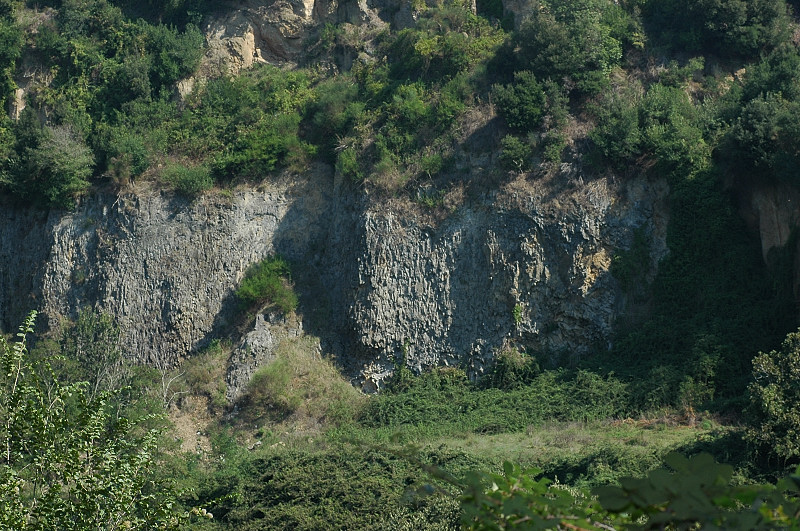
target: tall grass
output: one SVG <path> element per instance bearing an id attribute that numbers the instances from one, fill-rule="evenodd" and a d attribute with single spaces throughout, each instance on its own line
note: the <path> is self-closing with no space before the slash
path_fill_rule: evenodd
<path id="1" fill-rule="evenodd" d="M 299 423 L 308 422 L 328 426 L 334 426 L 352 422 L 359 413 L 365 397 L 348 382 L 330 360 L 323 358 L 318 354 L 316 339 L 304 337 L 282 342 L 277 351 L 277 359 L 256 371 L 251 380 L 242 402 L 243 414 L 246 418 L 279 421 L 290 419 Z"/>

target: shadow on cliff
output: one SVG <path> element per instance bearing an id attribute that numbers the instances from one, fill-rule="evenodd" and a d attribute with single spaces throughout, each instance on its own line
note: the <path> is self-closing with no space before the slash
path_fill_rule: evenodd
<path id="1" fill-rule="evenodd" d="M 270 255 L 279 255 L 290 262 L 294 287 L 299 299 L 298 313 L 302 319 L 304 331 L 321 339 L 324 351 L 332 353 L 341 360 L 355 343 L 352 339 L 352 327 L 347 326 L 349 307 L 357 281 L 359 239 L 358 220 L 363 212 L 358 191 L 345 189 L 340 191 L 334 188 L 332 170 L 329 166 L 319 165 L 312 168 L 307 175 L 289 182 L 284 195 L 291 198 L 288 208 L 279 220 L 272 238 Z M 215 337 L 240 337 L 251 330 L 253 315 L 243 315 L 236 295 L 232 292 L 221 302 L 221 310 L 215 319 L 212 330 L 205 339 L 204 343 Z"/>

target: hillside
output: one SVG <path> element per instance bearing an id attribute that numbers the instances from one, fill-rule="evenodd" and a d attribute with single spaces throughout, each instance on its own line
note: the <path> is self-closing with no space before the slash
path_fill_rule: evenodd
<path id="1" fill-rule="evenodd" d="M 299 444 L 298 455 L 271 454 L 263 459 L 313 460 L 324 469 L 342 441 L 389 445 L 388 431 L 398 429 L 405 440 L 445 445 L 431 459 L 456 460 L 456 470 L 496 465 L 503 459 L 453 450 L 453 437 L 477 436 L 477 448 L 502 442 L 548 422 L 611 423 L 634 418 L 649 430 L 654 417 L 712 431 L 659 445 L 640 434 L 652 457 L 633 457 L 618 447 L 602 459 L 603 447 L 579 465 L 562 456 L 536 465 L 587 486 L 649 471 L 668 450 L 708 447 L 737 460 L 742 476 L 779 473 L 741 447 L 755 356 L 776 348 L 798 326 L 800 169 L 800 40 L 793 6 L 781 0 L 701 0 L 690 5 L 670 0 L 556 0 L 453 2 L 254 1 L 245 2 L 88 0 L 0 1 L 0 87 L 7 112 L 0 119 L 0 329 L 11 332 L 33 308 L 39 311 L 39 352 L 73 352 L 85 319 L 110 319 L 117 333 L 113 366 L 155 370 L 141 389 L 168 411 L 185 449 L 216 451 L 226 435 L 246 445 Z M 202 491 L 203 500 L 245 488 L 245 476 L 215 468 L 218 492 Z M 231 501 L 228 525 L 259 520 Z M 64 368 L 83 379 L 95 361 Z M 232 450 L 241 466 L 262 467 Z M 342 381 L 367 394 L 385 390 L 369 401 Z M 322 447 L 298 440 L 328 437 Z M 520 451 L 517 459 L 536 462 L 537 456 Z M 784 468 L 798 456 L 782 454 Z"/>

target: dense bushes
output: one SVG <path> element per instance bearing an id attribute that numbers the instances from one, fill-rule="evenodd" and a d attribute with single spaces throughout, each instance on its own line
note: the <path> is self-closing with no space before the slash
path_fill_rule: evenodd
<path id="1" fill-rule="evenodd" d="M 287 314 L 292 312 L 297 308 L 298 300 L 291 286 L 291 279 L 289 263 L 281 257 L 273 257 L 265 259 L 254 265 L 248 270 L 236 291 L 237 298 L 246 306 L 262 305 L 266 303 L 273 304 Z"/>
<path id="2" fill-rule="evenodd" d="M 547 371 L 534 377 L 535 369 L 524 368 L 519 375 L 509 376 L 514 369 L 510 368 L 488 380 L 509 386 L 509 391 L 493 388 L 482 389 L 468 382 L 465 377 L 453 378 L 448 370 L 440 369 L 422 375 L 403 392 L 382 395 L 370 402 L 362 413 L 360 422 L 367 427 L 412 425 L 428 433 L 444 433 L 456 431 L 482 433 L 500 433 L 524 431 L 527 427 L 549 420 L 588 420 L 606 418 L 623 413 L 627 407 L 626 385 L 614 377 L 604 378 L 587 371 L 572 373 L 564 371 Z M 520 377 L 527 385 L 515 383 Z M 509 365 L 517 362 L 504 362 Z"/>
<path id="3" fill-rule="evenodd" d="M 622 59 L 622 40 L 627 40 L 635 30 L 635 23 L 626 12 L 613 2 L 602 0 L 583 0 L 576 2 L 535 2 L 530 11 L 531 15 L 524 23 L 514 38 L 518 51 L 516 57 L 520 70 L 529 70 L 539 79 L 550 79 L 586 94 L 596 93 L 607 84 L 609 73 Z M 623 21 L 631 20 L 630 25 Z"/>
<path id="4" fill-rule="evenodd" d="M 119 9 L 105 0 L 75 0 L 59 4 L 56 18 L 45 20 L 35 32 L 26 35 L 33 59 L 50 67 L 54 76 L 52 83 L 32 86 L 28 92 L 28 112 L 11 131 L 14 135 L 14 150 L 18 156 L 0 159 L 0 184 L 23 199 L 48 207 L 69 208 L 76 197 L 88 189 L 91 179 L 107 171 L 122 181 L 141 174 L 157 151 L 158 143 L 143 142 L 142 138 L 152 137 L 152 133 L 126 127 L 127 115 L 135 104 L 149 106 L 155 100 L 169 96 L 174 82 L 193 71 L 203 53 L 203 36 L 195 26 L 187 26 L 183 32 L 169 26 L 127 21 Z M 4 16 L 0 34 L 7 42 L 0 65 L 4 76 L 11 76 L 21 43 Z M 47 122 L 35 128 L 36 115 L 47 116 Z M 8 97 L 11 85 L 3 84 L 2 100 Z M 0 135 L 1 143 L 9 137 Z"/>
<path id="5" fill-rule="evenodd" d="M 703 50 L 712 50 L 719 55 L 739 57 L 753 57 L 785 41 L 789 35 L 789 19 L 785 0 L 702 0 L 688 4 L 679 0 L 650 0 L 644 3 L 644 14 L 649 30 L 655 34 L 661 42 L 679 49 L 691 52 Z"/>
<path id="6" fill-rule="evenodd" d="M 9 165 L 11 189 L 21 197 L 45 207 L 72 208 L 75 198 L 87 190 L 94 163 L 92 152 L 73 129 L 67 125 L 52 127 L 44 127 L 32 133 L 31 141 L 24 144 L 18 142 L 18 158 Z"/>
<path id="7" fill-rule="evenodd" d="M 777 457 L 787 463 L 800 463 L 800 331 L 788 334 L 780 349 L 758 354 L 753 360 L 753 381 L 748 388 L 751 396 L 751 426 L 747 432 L 747 438 L 763 453 Z"/>

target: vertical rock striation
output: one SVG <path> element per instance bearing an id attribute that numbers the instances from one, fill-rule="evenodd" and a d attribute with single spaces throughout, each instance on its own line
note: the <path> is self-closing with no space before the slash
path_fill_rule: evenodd
<path id="1" fill-rule="evenodd" d="M 471 200 L 438 224 L 432 222 L 415 206 L 370 202 L 353 190 L 338 191 L 328 168 L 320 167 L 307 179 L 274 183 L 263 189 L 204 196 L 191 203 L 164 192 L 141 191 L 120 196 L 97 196 L 85 199 L 73 213 L 44 213 L 4 206 L 0 238 L 0 326 L 9 331 L 32 306 L 43 312 L 51 328 L 88 305 L 116 316 L 128 356 L 142 362 L 174 364 L 213 338 L 243 334 L 235 325 L 240 312 L 232 294 L 249 265 L 276 252 L 292 261 L 304 330 L 320 337 L 324 351 L 335 354 L 366 389 L 376 388 L 405 350 L 407 364 L 418 371 L 435 365 L 465 365 L 472 374 L 481 374 L 496 350 L 512 342 L 527 348 L 578 355 L 596 344 L 606 345 L 622 303 L 617 283 L 608 271 L 615 249 L 630 246 L 633 230 L 644 226 L 652 238 L 653 266 L 664 252 L 666 184 L 639 179 L 622 184 L 601 178 L 586 183 L 559 175 L 547 183 L 519 179 L 506 184 L 500 192 Z M 271 358 L 266 350 L 240 370 L 230 369 L 240 389 L 257 365 Z"/>

